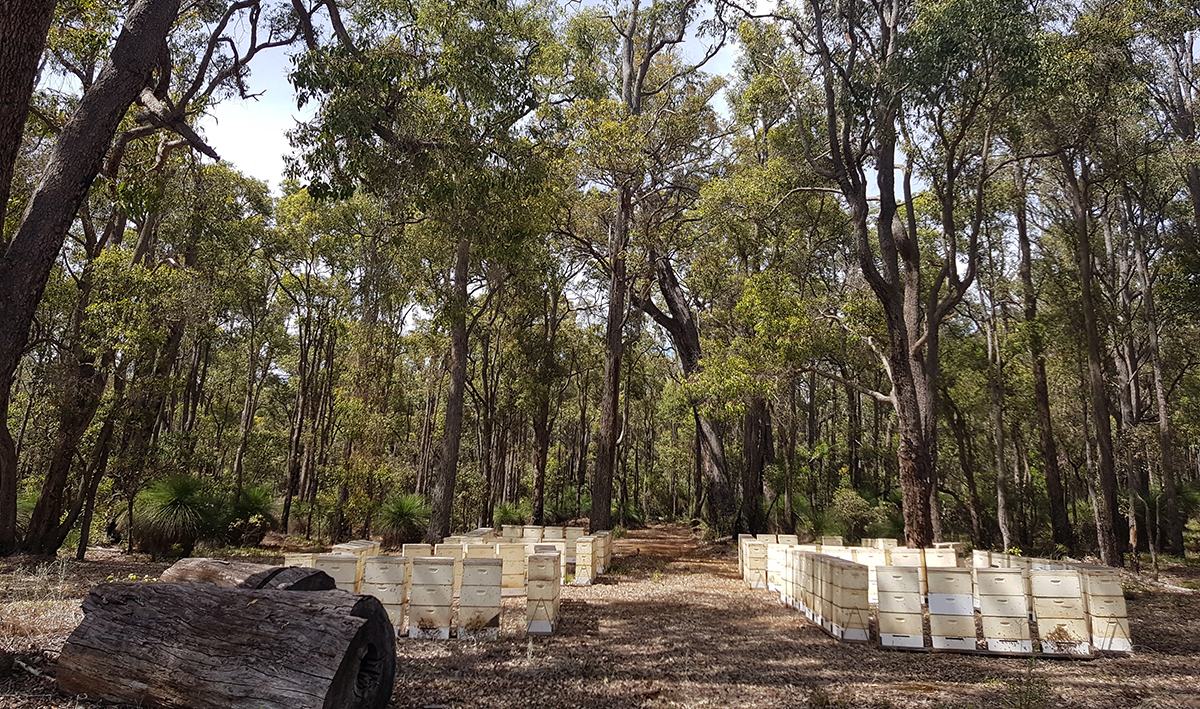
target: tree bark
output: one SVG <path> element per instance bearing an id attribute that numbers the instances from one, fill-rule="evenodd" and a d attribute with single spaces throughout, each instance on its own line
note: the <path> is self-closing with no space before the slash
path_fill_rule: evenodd
<path id="1" fill-rule="evenodd" d="M 8 242 L 3 233 L 15 164 L 22 142 L 30 101 L 37 77 L 39 65 L 56 5 L 55 0 L 0 0 L 0 67 L 5 68 L 0 74 L 0 252 Z"/>
<path id="2" fill-rule="evenodd" d="M 1158 418 L 1158 437 L 1163 495 L 1166 505 L 1166 523 L 1161 531 L 1166 541 L 1165 550 L 1170 553 L 1183 555 L 1184 551 L 1183 531 L 1184 523 L 1180 516 L 1177 499 L 1175 461 L 1172 446 L 1173 437 L 1171 423 L 1171 417 L 1164 378 L 1158 329 L 1159 324 L 1152 283 L 1145 247 L 1140 234 L 1135 230 L 1133 235 L 1137 270 L 1142 284 L 1143 309 L 1147 327 L 1148 346 L 1153 376 L 1155 399 Z"/>
<path id="3" fill-rule="evenodd" d="M 390 698 L 395 676 L 395 632 L 381 603 L 371 596 L 359 596 L 336 590 L 307 593 L 273 589 L 254 590 L 188 583 L 118 583 L 102 585 L 93 590 L 83 604 L 84 620 L 67 641 L 58 661 L 57 680 L 66 692 L 88 695 L 89 699 L 137 705 L 197 709 L 256 709 L 264 707 L 383 709 Z"/>
<path id="4" fill-rule="evenodd" d="M 15 234 L 0 261 L 0 422 L 7 421 L 8 408 L 16 369 L 26 345 L 33 318 L 65 236 L 99 169 L 121 119 L 147 82 L 160 57 L 160 50 L 179 10 L 179 0 L 141 0 L 134 5 L 108 61 L 59 136 Z M 12 551 L 16 542 L 16 504 L 17 464 L 13 442 L 5 423 L 0 434 L 0 554 Z M 25 33 L 37 29 L 26 26 Z"/>
<path id="5" fill-rule="evenodd" d="M 1034 402 L 1039 436 L 1038 451 L 1042 461 L 1046 482 L 1053 541 L 1072 553 L 1074 545 L 1073 534 L 1069 523 L 1056 442 L 1054 438 L 1050 409 L 1044 347 L 1040 325 L 1037 319 L 1037 294 L 1033 283 L 1031 245 L 1028 230 L 1027 208 L 1025 198 L 1025 173 L 1019 168 L 1016 175 L 1018 194 L 1015 210 L 1015 216 L 1020 254 L 1019 274 L 1022 284 L 1025 323 L 1028 331 L 1034 389 Z"/>
<path id="6" fill-rule="evenodd" d="M 470 252 L 470 240 L 461 237 L 457 246 L 453 286 L 454 292 L 450 302 L 451 360 L 441 457 L 432 495 L 430 523 L 425 538 L 426 543 L 433 544 L 450 535 L 455 486 L 460 448 L 469 352 L 468 346 L 467 313 L 469 302 L 468 287 Z"/>
<path id="7" fill-rule="evenodd" d="M 617 224 L 611 235 L 608 250 L 610 269 L 603 369 L 601 387 L 600 413 L 595 465 L 593 470 L 592 495 L 589 523 L 592 532 L 610 529 L 613 480 L 615 469 L 617 441 L 620 428 L 618 417 L 621 366 L 624 353 L 623 337 L 625 318 L 627 284 L 625 247 L 628 241 L 633 208 L 631 188 L 623 185 L 618 190 Z"/>
<path id="8" fill-rule="evenodd" d="M 1110 416 L 1103 369 L 1100 336 L 1093 290 L 1093 260 L 1089 224 L 1090 217 L 1087 197 L 1084 191 L 1088 183 L 1087 163 L 1078 174 L 1073 159 L 1064 153 L 1060 158 L 1068 188 L 1066 192 L 1072 213 L 1072 225 L 1081 290 L 1081 308 L 1084 320 L 1086 346 L 1088 358 L 1087 379 L 1099 457 L 1098 472 L 1100 491 L 1100 506 L 1095 510 L 1100 536 L 1100 552 L 1103 563 L 1110 566 L 1122 566 L 1123 561 L 1114 528 L 1115 520 L 1120 518 Z"/>

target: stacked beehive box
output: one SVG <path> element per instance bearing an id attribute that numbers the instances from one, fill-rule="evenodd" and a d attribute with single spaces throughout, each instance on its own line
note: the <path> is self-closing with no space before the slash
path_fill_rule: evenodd
<path id="1" fill-rule="evenodd" d="M 924 649 L 924 630 L 921 599 L 921 587 L 919 569 L 915 567 L 888 566 L 877 568 L 878 594 L 879 598 L 878 615 L 878 627 L 881 645 L 886 648 L 915 649 Z"/>
<path id="2" fill-rule="evenodd" d="M 990 569 L 976 569 L 976 592 L 980 605 L 983 635 L 989 652 L 1004 654 L 1019 654 L 1028 655 L 1033 651 L 1030 631 L 1025 575 L 1022 569 Z"/>
<path id="3" fill-rule="evenodd" d="M 766 568 L 767 562 L 767 548 L 765 544 L 756 540 L 747 542 L 746 547 L 746 565 L 744 578 L 751 588 L 767 588 Z"/>
<path id="4" fill-rule="evenodd" d="M 492 558 L 468 558 L 463 561 L 462 582 L 457 620 L 457 638 L 462 639 L 498 639 L 500 623 L 501 605 L 501 588 L 503 569 L 503 560 Z"/>
<path id="5" fill-rule="evenodd" d="M 934 568 L 927 569 L 928 605 L 932 647 L 936 650 L 975 652 L 978 648 L 974 609 L 972 570 L 964 568 Z"/>
<path id="6" fill-rule="evenodd" d="M 844 541 L 842 536 L 822 536 L 820 543 L 822 547 L 828 546 L 833 547 L 839 547 L 844 546 Z"/>
<path id="7" fill-rule="evenodd" d="M 596 569 L 595 538 L 590 536 L 584 536 L 576 539 L 574 583 L 580 585 L 590 585 L 597 576 Z"/>
<path id="8" fill-rule="evenodd" d="M 481 541 L 477 543 L 470 543 L 464 546 L 464 559 L 496 559 L 496 547 L 495 543 L 486 543 Z"/>
<path id="9" fill-rule="evenodd" d="M 537 553 L 554 553 L 558 555 L 560 566 L 560 580 L 565 580 L 567 573 L 567 569 L 565 551 L 565 540 L 552 540 L 554 541 L 543 540 L 543 542 L 532 545 L 532 549 L 526 551 L 531 555 Z"/>
<path id="10" fill-rule="evenodd" d="M 465 555 L 465 547 L 460 543 L 444 543 L 435 545 L 433 556 L 449 558 L 454 560 L 452 585 L 454 593 L 459 593 L 462 584 L 463 562 Z"/>
<path id="11" fill-rule="evenodd" d="M 521 539 L 523 527 L 516 525 L 501 525 L 499 537 L 504 542 L 514 542 Z"/>
<path id="12" fill-rule="evenodd" d="M 534 525 L 526 525 L 521 528 L 522 530 L 521 537 L 523 541 L 527 543 L 540 542 L 543 538 L 543 527 Z"/>
<path id="13" fill-rule="evenodd" d="M 564 540 L 566 543 L 566 549 L 569 563 L 575 563 L 574 559 L 576 555 L 576 543 L 579 538 L 587 535 L 587 530 L 582 527 L 566 527 L 564 530 Z"/>
<path id="14" fill-rule="evenodd" d="M 767 561 L 767 589 L 773 592 L 777 592 L 781 591 L 782 582 L 786 557 L 787 546 L 775 543 L 766 543 Z"/>
<path id="15" fill-rule="evenodd" d="M 777 543 L 792 546 L 799 544 L 798 536 L 794 534 L 779 534 L 777 537 Z"/>
<path id="16" fill-rule="evenodd" d="M 869 641 L 870 635 L 869 625 L 870 615 L 868 596 L 868 572 L 865 566 L 849 561 L 839 559 L 835 562 L 830 562 L 832 594 L 832 634 L 840 640 L 846 641 L 865 642 Z"/>
<path id="17" fill-rule="evenodd" d="M 412 568 L 411 560 L 418 558 L 424 558 L 433 556 L 433 546 L 428 544 L 406 544 L 402 545 L 402 555 L 411 562 L 407 566 L 406 586 L 411 594 L 412 576 Z"/>
<path id="18" fill-rule="evenodd" d="M 401 556 L 370 556 L 365 559 L 363 580 L 361 586 L 361 593 L 374 596 L 383 604 L 393 625 L 398 629 L 404 627 L 403 620 L 404 608 L 407 600 L 406 583 L 408 572 L 406 558 Z"/>
<path id="19" fill-rule="evenodd" d="M 1077 570 L 1030 571 L 1030 583 L 1033 593 L 1033 607 L 1042 654 L 1048 655 L 1088 657 L 1092 655 L 1086 606 L 1084 602 L 1082 577 Z"/>
<path id="20" fill-rule="evenodd" d="M 886 565 L 886 552 L 880 549 L 860 547 L 853 550 L 853 561 L 867 567 L 868 573 L 868 600 L 873 605 L 878 603 L 878 584 L 877 571 L 879 567 Z"/>
<path id="21" fill-rule="evenodd" d="M 283 555 L 284 557 L 284 566 L 293 567 L 314 568 L 317 555 L 316 553 L 287 553 Z"/>
<path id="22" fill-rule="evenodd" d="M 560 591 L 560 561 L 557 552 L 533 554 L 528 558 L 527 605 L 527 632 L 531 634 L 548 634 L 554 632 L 558 618 Z"/>
<path id="23" fill-rule="evenodd" d="M 1092 642 L 1096 649 L 1107 652 L 1128 653 L 1132 651 L 1132 645 L 1125 601 L 1118 574 L 1114 570 L 1103 567 L 1086 567 L 1081 570 L 1086 586 L 1086 597 L 1091 628 Z"/>
<path id="24" fill-rule="evenodd" d="M 923 601 L 927 595 L 927 583 L 924 550 L 904 547 L 894 547 L 886 550 L 889 566 L 913 568 L 917 569 L 919 580 L 920 597 Z"/>
<path id="25" fill-rule="evenodd" d="M 596 572 L 603 575 L 610 566 L 612 561 L 612 539 L 610 530 L 598 531 L 593 535 L 597 541 L 598 552 Z"/>
<path id="26" fill-rule="evenodd" d="M 526 545 L 522 543 L 497 543 L 496 548 L 496 556 L 503 561 L 502 582 L 502 595 L 519 595 L 524 592 L 526 576 L 526 558 L 527 554 Z"/>
<path id="27" fill-rule="evenodd" d="M 746 545 L 748 542 L 756 540 L 753 534 L 740 534 L 738 538 L 738 552 L 739 576 L 745 580 L 747 576 L 746 565 L 747 552 Z"/>
<path id="28" fill-rule="evenodd" d="M 927 569 L 936 568 L 955 568 L 959 566 L 957 551 L 954 547 L 944 547 L 940 548 L 928 549 L 923 550 L 924 563 Z"/>
<path id="29" fill-rule="evenodd" d="M 359 593 L 362 576 L 361 556 L 354 554 L 318 554 L 315 559 L 315 568 L 323 571 L 333 579 L 337 588 L 353 593 Z"/>
<path id="30" fill-rule="evenodd" d="M 410 638 L 439 639 L 448 639 L 452 620 L 453 578 L 454 559 L 446 557 L 420 557 L 412 559 L 411 586 L 408 613 L 408 634 Z"/>
<path id="31" fill-rule="evenodd" d="M 759 541 L 765 544 L 771 544 L 778 543 L 777 539 L 777 535 L 771 534 L 762 533 L 757 535 L 756 538 Z"/>

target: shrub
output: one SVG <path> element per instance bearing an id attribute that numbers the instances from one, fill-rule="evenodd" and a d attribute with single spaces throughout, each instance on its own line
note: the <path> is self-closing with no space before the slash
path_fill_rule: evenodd
<path id="1" fill-rule="evenodd" d="M 383 504 L 380 510 L 380 525 L 384 532 L 385 541 L 390 547 L 420 541 L 429 523 L 431 511 L 428 503 L 422 496 L 415 494 L 404 494 L 392 498 Z"/>
<path id="2" fill-rule="evenodd" d="M 207 484 L 198 478 L 180 475 L 158 481 L 139 494 L 135 502 L 133 526 L 135 541 L 140 549 L 150 553 L 154 558 L 167 553 L 180 553 L 184 556 L 190 556 L 198 540 L 212 537 L 217 530 L 220 518 L 220 505 Z"/>
<path id="3" fill-rule="evenodd" d="M 277 521 L 273 513 L 274 507 L 271 490 L 266 487 L 245 488 L 239 496 L 229 505 L 223 527 L 226 543 L 244 546 L 258 546 L 267 532 L 276 527 Z"/>
<path id="4" fill-rule="evenodd" d="M 494 526 L 509 525 L 520 525 L 525 524 L 529 516 L 530 512 L 525 501 L 519 503 L 508 503 L 502 502 L 497 505 L 494 512 L 493 519 Z"/>

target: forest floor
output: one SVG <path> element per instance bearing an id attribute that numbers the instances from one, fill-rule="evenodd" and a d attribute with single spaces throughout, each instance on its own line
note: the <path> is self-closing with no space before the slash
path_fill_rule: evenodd
<path id="1" fill-rule="evenodd" d="M 659 527 L 634 531 L 616 544 L 613 570 L 591 587 L 564 587 L 560 625 L 554 636 L 530 638 L 523 633 L 524 598 L 506 598 L 499 642 L 401 641 L 392 708 L 524 707 L 974 707 L 1200 708 L 1200 593 L 1185 587 L 1200 583 L 1200 564 L 1165 566 L 1162 579 L 1175 587 L 1140 583 L 1130 574 L 1128 608 L 1136 652 L 1130 657 L 1061 660 L 884 651 L 873 645 L 839 643 L 766 591 L 748 589 L 737 576 L 736 549 L 698 542 L 684 528 Z M 131 560 L 114 552 L 83 562 L 0 561 L 0 649 L 23 663 L 0 679 L 0 709 L 87 708 L 98 706 L 57 693 L 53 682 L 54 658 L 79 619 L 78 603 L 90 587 L 108 580 L 155 578 L 168 564 Z"/>

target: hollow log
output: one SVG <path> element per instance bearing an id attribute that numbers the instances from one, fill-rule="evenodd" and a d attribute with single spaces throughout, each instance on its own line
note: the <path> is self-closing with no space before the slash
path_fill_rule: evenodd
<path id="1" fill-rule="evenodd" d="M 207 558 L 184 558 L 162 573 L 158 580 L 165 582 L 209 583 L 221 586 L 252 589 L 275 588 L 283 590 L 306 591 L 333 590 L 336 586 L 335 581 L 324 572 L 315 568 L 284 567 Z"/>
<path id="2" fill-rule="evenodd" d="M 390 698 L 395 676 L 395 633 L 383 606 L 374 598 L 336 590 L 305 593 L 275 589 L 238 589 L 206 583 L 109 583 L 93 589 L 83 604 L 84 619 L 68 640 L 58 660 L 57 677 L 62 690 L 94 699 L 142 706 L 199 709 L 260 709 L 267 707 L 306 709 L 383 709 Z"/>

